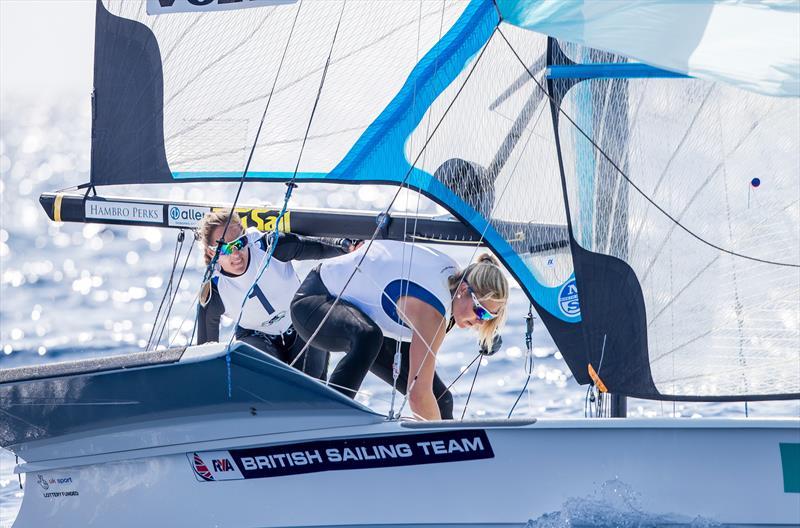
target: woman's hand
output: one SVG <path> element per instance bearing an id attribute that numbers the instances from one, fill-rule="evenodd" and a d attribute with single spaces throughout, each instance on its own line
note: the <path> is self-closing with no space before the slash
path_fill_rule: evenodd
<path id="1" fill-rule="evenodd" d="M 339 240 L 339 244 L 346 253 L 351 253 L 355 251 L 363 245 L 364 241 L 356 239 L 343 238 Z"/>

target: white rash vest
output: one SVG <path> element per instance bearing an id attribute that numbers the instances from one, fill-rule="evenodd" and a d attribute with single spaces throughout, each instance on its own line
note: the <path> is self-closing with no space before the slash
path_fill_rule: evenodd
<path id="1" fill-rule="evenodd" d="M 451 317 L 452 299 L 448 279 L 458 271 L 457 263 L 447 255 L 424 245 L 385 240 L 375 241 L 341 297 L 359 308 L 379 326 L 385 336 L 396 340 L 411 341 L 412 331 L 399 316 L 395 302 L 402 296 L 415 297 L 436 308 L 447 322 Z M 331 294 L 335 296 L 341 292 L 348 278 L 368 247 L 366 243 L 358 250 L 345 256 L 323 262 L 320 271 L 322 281 Z"/>
<path id="2" fill-rule="evenodd" d="M 273 257 L 244 305 L 244 312 L 239 323 L 240 327 L 271 335 L 281 335 L 292 325 L 289 315 L 289 307 L 300 281 L 291 262 L 283 262 Z M 248 264 L 244 273 L 238 276 L 232 276 L 223 272 L 218 264 L 212 277 L 225 308 L 225 315 L 234 320 L 238 318 L 242 305 L 242 301 L 253 283 L 267 256 L 269 247 L 268 235 L 251 228 L 247 232 L 247 246 L 250 252 Z"/>

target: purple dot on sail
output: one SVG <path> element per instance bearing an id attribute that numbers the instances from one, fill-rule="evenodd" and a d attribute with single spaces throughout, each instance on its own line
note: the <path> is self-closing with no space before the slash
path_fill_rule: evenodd
<path id="1" fill-rule="evenodd" d="M 758 177 L 754 178 L 750 181 L 752 187 L 757 188 L 760 186 L 761 182 L 760 178 L 756 178 Z"/>

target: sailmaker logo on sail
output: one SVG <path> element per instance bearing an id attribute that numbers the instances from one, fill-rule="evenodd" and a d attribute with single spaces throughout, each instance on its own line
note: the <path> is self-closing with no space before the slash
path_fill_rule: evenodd
<path id="1" fill-rule="evenodd" d="M 559 307 L 563 314 L 570 317 L 575 317 L 580 315 L 580 307 L 576 281 L 577 280 L 573 277 L 563 285 L 559 293 L 558 301 Z"/>

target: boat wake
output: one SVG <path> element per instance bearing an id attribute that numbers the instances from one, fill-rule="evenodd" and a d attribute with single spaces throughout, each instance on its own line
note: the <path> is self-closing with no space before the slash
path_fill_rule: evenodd
<path id="1" fill-rule="evenodd" d="M 678 526 L 682 527 L 703 528 L 721 527 L 723 525 L 715 521 L 701 517 L 690 518 L 670 513 L 658 514 L 645 511 L 640 504 L 640 495 L 633 488 L 617 478 L 604 482 L 590 497 L 571 497 L 565 501 L 561 510 L 543 515 L 536 519 L 529 520 L 525 528 L 577 528 L 588 527 L 641 528 Z"/>

